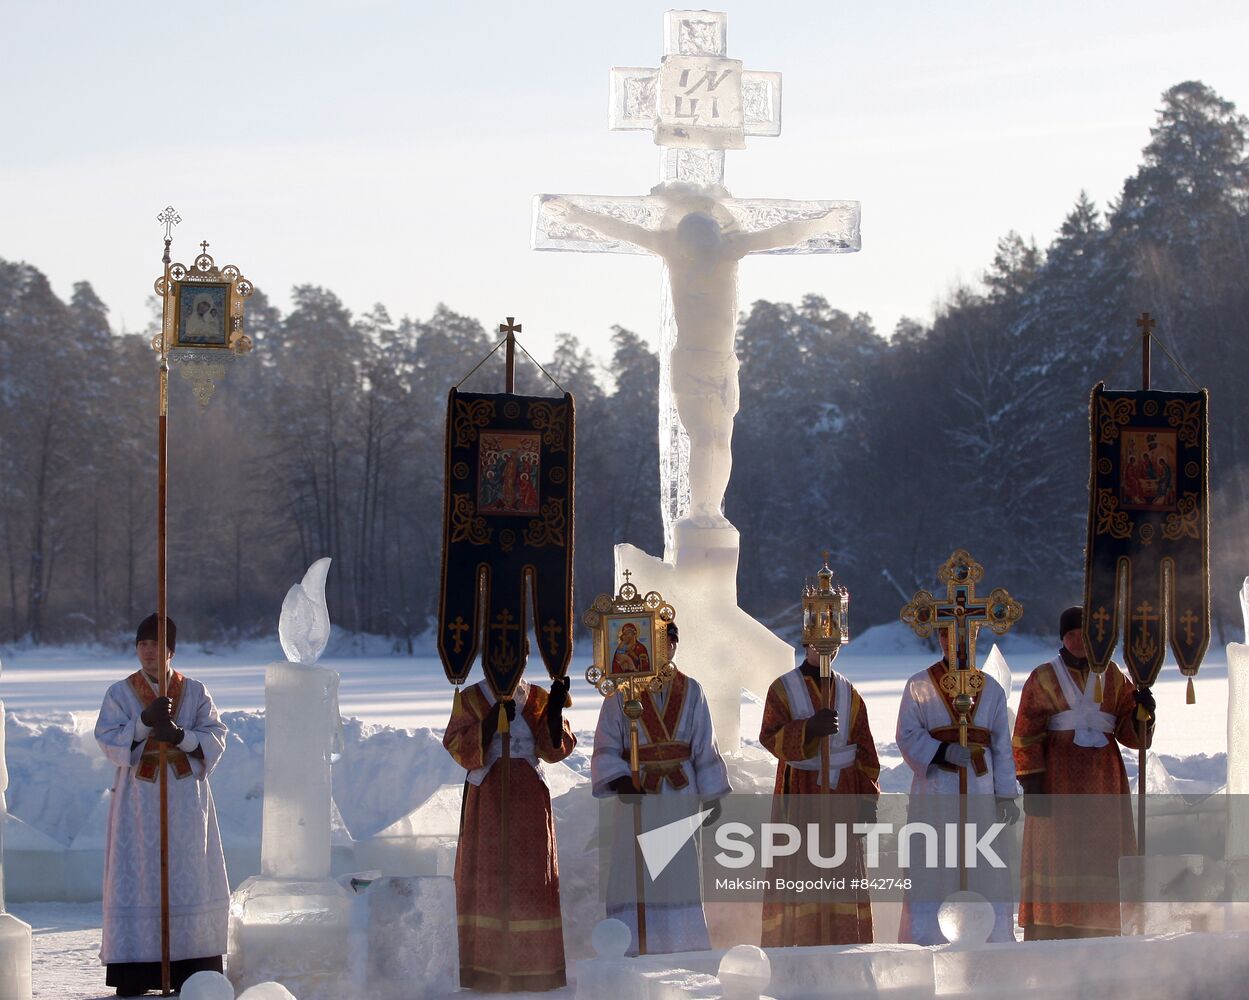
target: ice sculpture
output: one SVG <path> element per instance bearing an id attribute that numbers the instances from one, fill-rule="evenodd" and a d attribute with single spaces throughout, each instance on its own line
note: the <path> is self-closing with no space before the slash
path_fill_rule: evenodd
<path id="1" fill-rule="evenodd" d="M 764 692 L 770 680 L 793 665 L 791 648 L 737 607 L 736 576 L 740 537 L 721 511 L 731 469 L 731 434 L 739 400 L 738 363 L 735 353 L 738 260 L 750 254 L 854 252 L 860 248 L 859 204 L 851 201 L 742 200 L 733 198 L 723 185 L 724 149 L 744 147 L 746 137 L 780 134 L 780 75 L 743 71 L 741 61 L 725 58 L 726 14 L 706 11 L 668 11 L 665 52 L 659 69 L 613 69 L 611 128 L 650 130 L 662 150 L 660 183 L 644 197 L 541 195 L 536 200 L 532 246 L 540 250 L 652 253 L 663 261 L 660 345 L 660 469 L 666 556 L 661 561 L 625 544 L 616 548 L 617 579 L 628 568 L 645 589 L 658 589 L 681 611 L 682 667 L 705 685 L 721 745 L 732 750 L 739 742 L 740 687 Z"/>
<path id="2" fill-rule="evenodd" d="M 1226 849 L 1226 859 L 1241 862 L 1238 868 L 1249 868 L 1249 577 L 1245 577 L 1240 595 L 1245 631 L 1245 642 L 1227 644 L 1228 678 L 1227 762 L 1228 826 Z M 1244 881 L 1249 882 L 1249 869 L 1243 874 Z"/>
<path id="3" fill-rule="evenodd" d="M 30 926 L 6 911 L 4 902 L 3 867 L 0 863 L 0 1000 L 30 1000 L 32 993 L 32 939 Z M 5 756 L 5 708 L 0 700 L 0 859 L 3 855 L 3 826 L 8 813 L 5 795 L 8 784 L 8 774 Z"/>
<path id="4" fill-rule="evenodd" d="M 1013 679 L 1011 668 L 1005 658 L 997 644 L 993 644 L 980 671 L 996 680 L 1003 690 L 1008 704 L 1007 713 L 1007 724 L 1008 732 L 1013 733 L 1015 722 L 1015 712 L 1009 706 L 1012 691 Z"/>
<path id="5" fill-rule="evenodd" d="M 339 674 L 316 663 L 329 638 L 329 619 L 323 590 L 331 559 L 322 558 L 309 568 L 301 584 L 292 587 L 283 603 L 278 636 L 290 661 L 266 667 L 265 791 L 262 822 L 261 875 L 247 879 L 232 896 L 228 972 L 235 987 L 240 989 L 270 980 L 281 982 L 302 998 L 330 994 L 346 965 L 350 894 L 330 877 L 331 765 L 343 746 L 338 704 Z"/>

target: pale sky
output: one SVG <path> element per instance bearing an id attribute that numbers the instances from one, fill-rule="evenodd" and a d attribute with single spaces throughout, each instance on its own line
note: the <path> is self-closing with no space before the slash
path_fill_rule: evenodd
<path id="1" fill-rule="evenodd" d="M 657 326 L 659 264 L 646 256 L 536 253 L 528 248 L 532 198 L 537 192 L 642 195 L 658 180 L 658 151 L 647 133 L 607 130 L 609 68 L 656 65 L 662 52 L 664 2 L 422 2 L 222 0 L 212 5 L 0 0 L 6 23 L 0 38 L 0 257 L 36 264 L 65 298 L 76 280 L 88 279 L 110 308 L 114 327 L 142 328 L 162 248 L 156 212 L 172 202 L 184 218 L 175 235 L 175 258 L 189 263 L 203 238 L 220 263 L 234 262 L 285 310 L 294 283 L 324 284 L 358 314 L 381 301 L 395 316 L 427 317 L 438 301 L 489 324 L 515 314 L 531 349 L 546 354 L 556 331 L 575 331 L 604 357 L 613 322 L 652 338 Z M 719 4 L 729 15 L 728 54 L 752 69 L 783 73 L 783 133 L 727 153 L 726 184 L 737 197 L 857 199 L 862 202 L 863 250 L 857 255 L 749 258 L 740 265 L 740 307 L 760 298 L 795 302 L 814 291 L 848 312 L 867 311 L 886 335 L 902 315 L 924 319 L 957 283 L 977 281 L 1001 235 L 1014 228 L 1046 245 L 1083 187 L 1103 207 L 1137 165 L 1164 88 L 1196 77 L 1249 112 L 1249 14 L 1231 2 L 822 2 L 744 1 Z"/>

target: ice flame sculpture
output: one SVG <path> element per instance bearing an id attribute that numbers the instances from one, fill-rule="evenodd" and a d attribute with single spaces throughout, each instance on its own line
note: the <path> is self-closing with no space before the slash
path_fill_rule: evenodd
<path id="1" fill-rule="evenodd" d="M 301 583 L 292 586 L 283 601 L 279 623 L 279 641 L 290 663 L 315 665 L 327 645 L 330 633 L 330 622 L 325 597 L 325 584 L 332 558 L 324 557 L 315 561 L 307 570 Z"/>
<path id="2" fill-rule="evenodd" d="M 342 749 L 342 729 L 338 703 L 339 674 L 317 663 L 331 632 L 324 587 L 331 560 L 325 557 L 313 563 L 284 599 L 279 622 L 279 640 L 289 660 L 266 666 L 265 703 L 265 770 L 260 875 L 246 880 L 232 896 L 228 974 L 237 989 L 278 979 L 302 997 L 329 989 L 345 971 L 350 902 L 347 892 L 331 876 L 331 765 Z"/>

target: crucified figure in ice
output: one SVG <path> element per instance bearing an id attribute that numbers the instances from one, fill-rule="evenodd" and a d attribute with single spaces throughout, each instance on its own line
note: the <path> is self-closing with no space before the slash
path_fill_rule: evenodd
<path id="1" fill-rule="evenodd" d="M 859 249 L 859 203 L 848 201 L 773 204 L 801 206 L 802 218 L 775 208 L 771 214 L 785 219 L 755 230 L 745 227 L 739 218 L 762 203 L 738 202 L 723 190 L 682 182 L 666 182 L 653 189 L 644 215 L 654 228 L 610 214 L 611 199 L 593 199 L 607 211 L 582 208 L 575 196 L 544 195 L 539 197 L 539 213 L 568 226 L 590 230 L 603 239 L 624 243 L 661 257 L 666 264 L 676 335 L 671 357 L 671 388 L 679 418 L 689 438 L 690 519 L 704 528 L 728 525 L 722 509 L 731 469 L 731 440 L 734 418 L 739 406 L 738 361 L 735 352 L 738 261 L 751 253 L 800 252 L 808 242 L 819 240 L 819 252 L 851 252 Z"/>

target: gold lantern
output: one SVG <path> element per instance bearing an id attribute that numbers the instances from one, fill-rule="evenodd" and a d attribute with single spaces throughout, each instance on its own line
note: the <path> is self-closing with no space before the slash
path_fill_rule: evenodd
<path id="1" fill-rule="evenodd" d="M 818 573 L 814 586 L 809 582 L 804 586 L 802 595 L 803 621 L 802 639 L 805 646 L 815 649 L 819 656 L 821 689 L 821 709 L 831 709 L 831 665 L 843 645 L 849 641 L 848 616 L 849 593 L 845 587 L 836 582 L 834 573 L 828 565 L 828 553 L 824 552 L 824 564 Z M 829 792 L 830 754 L 830 736 L 821 740 L 821 789 Z M 839 724 L 848 724 L 850 720 L 839 720 Z"/>

